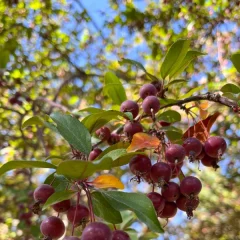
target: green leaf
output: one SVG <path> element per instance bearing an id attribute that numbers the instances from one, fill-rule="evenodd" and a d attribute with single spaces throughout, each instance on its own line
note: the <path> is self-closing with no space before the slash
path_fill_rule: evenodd
<path id="1" fill-rule="evenodd" d="M 95 132 L 95 131 L 103 126 L 113 119 L 119 119 L 119 117 L 122 117 L 127 118 L 127 116 L 123 113 L 119 111 L 115 110 L 110 110 L 99 113 L 93 114 L 92 114 L 83 119 L 82 122 L 89 131 L 91 133 Z"/>
<path id="2" fill-rule="evenodd" d="M 162 64 L 160 72 L 163 79 L 164 79 L 169 75 L 170 75 L 176 71 L 178 69 L 186 55 L 190 44 L 190 40 L 184 39 L 179 39 L 181 40 L 177 40 L 170 48 Z"/>
<path id="3" fill-rule="evenodd" d="M 37 116 L 32 116 L 34 117 L 31 117 L 25 121 L 24 122 L 22 125 L 22 129 L 24 129 L 29 126 L 34 125 L 40 125 L 40 126 L 44 125 L 44 122 L 42 118 L 41 120 L 41 118 Z"/>
<path id="4" fill-rule="evenodd" d="M 44 210 L 50 206 L 59 202 L 70 199 L 76 194 L 76 192 L 71 190 L 63 190 L 65 191 L 56 192 L 51 195 L 47 200 L 45 204 L 44 204 L 42 209 Z"/>
<path id="5" fill-rule="evenodd" d="M 91 162 L 87 161 L 83 161 L 77 160 L 79 161 L 73 160 L 65 161 L 59 164 L 58 169 L 57 167 L 57 172 L 59 175 L 63 175 L 67 177 L 67 178 L 76 179 L 84 179 L 94 174 L 95 172 L 103 170 L 110 170 L 112 167 L 112 159 L 108 157 L 104 158 L 97 161 L 93 161 Z"/>
<path id="6" fill-rule="evenodd" d="M 115 191 L 105 191 L 107 192 L 102 192 L 103 195 L 112 206 L 114 208 L 119 211 L 130 210 L 134 212 L 140 221 L 141 221 L 147 225 L 151 230 L 151 231 L 160 233 L 164 232 L 157 218 L 156 212 L 151 201 L 145 194 L 141 193 L 131 193 Z"/>
<path id="7" fill-rule="evenodd" d="M 99 217 L 110 223 L 115 224 L 123 223 L 122 222 L 122 218 L 120 212 L 113 208 L 109 203 L 104 197 L 101 192 L 96 192 L 96 191 L 91 194 L 93 205 L 94 214 Z"/>
<path id="8" fill-rule="evenodd" d="M 184 70 L 191 62 L 192 61 L 199 56 L 204 55 L 206 54 L 198 51 L 192 50 L 190 50 L 190 52 L 189 50 L 179 66 L 173 71 L 171 73 L 169 76 L 171 78 L 178 75 L 184 71 Z"/>
<path id="9" fill-rule="evenodd" d="M 124 230 L 131 226 L 132 224 L 136 219 L 136 215 L 132 213 L 133 212 L 126 210 L 128 211 L 122 211 L 121 214 L 123 221 L 122 223 L 117 226 L 118 229 L 123 230 Z"/>
<path id="10" fill-rule="evenodd" d="M 160 105 L 163 106 L 168 104 L 172 104 L 173 102 L 173 104 L 178 102 L 178 100 L 172 99 L 160 99 Z"/>
<path id="11" fill-rule="evenodd" d="M 144 71 L 151 79 L 156 81 L 157 80 L 158 82 L 158 78 L 147 72 L 143 65 L 141 63 L 134 60 L 128 59 L 123 58 L 122 60 L 118 61 L 120 65 L 129 64 L 134 66 Z"/>
<path id="12" fill-rule="evenodd" d="M 240 93 L 240 88 L 237 86 L 231 83 L 227 83 L 229 84 L 224 85 L 220 90 L 225 93 L 226 92 L 227 92 L 231 93 L 236 94 Z"/>
<path id="13" fill-rule="evenodd" d="M 112 168 L 113 167 L 117 167 L 125 165 L 129 163 L 132 157 L 138 154 L 140 154 L 147 155 L 143 152 L 135 152 L 127 153 L 126 149 L 125 148 L 123 149 L 116 149 L 102 155 L 104 153 L 100 153 L 102 154 L 98 157 L 105 156 L 103 157 L 108 157 L 112 158 L 113 162 Z"/>
<path id="14" fill-rule="evenodd" d="M 165 86 L 165 88 L 169 88 L 170 86 L 182 83 L 183 84 L 187 83 L 188 81 L 184 79 L 175 79 L 173 80 Z"/>
<path id="15" fill-rule="evenodd" d="M 180 132 L 176 131 L 166 131 L 166 134 L 168 138 L 170 141 L 174 141 L 182 139 L 182 134 Z"/>
<path id="16" fill-rule="evenodd" d="M 69 115 L 67 115 L 57 112 L 54 113 L 50 115 L 53 120 L 57 125 L 57 129 L 60 134 L 76 149 L 88 155 L 90 152 L 92 148 L 91 141 L 91 136 L 89 132 L 83 124 L 77 119 Z"/>
<path id="17" fill-rule="evenodd" d="M 56 169 L 56 166 L 47 162 L 37 161 L 20 161 L 15 160 L 17 161 L 10 161 L 4 164 L 0 167 L 0 175 L 1 175 L 9 171 L 14 169 L 25 168 L 49 168 Z"/>
<path id="18" fill-rule="evenodd" d="M 105 82 L 103 90 L 105 94 L 109 96 L 112 100 L 114 105 L 115 104 L 120 105 L 121 103 L 127 99 L 126 96 L 125 89 L 124 89 L 122 84 L 115 74 L 114 74 L 111 72 L 107 72 L 105 75 Z"/>
<path id="19" fill-rule="evenodd" d="M 144 234 L 145 235 L 140 236 L 139 240 L 146 240 L 157 239 L 159 235 L 155 233 L 151 232 L 148 232 Z"/>
<path id="20" fill-rule="evenodd" d="M 235 52 L 234 55 L 233 53 L 230 59 L 232 62 L 234 66 L 240 74 L 240 51 L 237 51 L 239 52 Z"/>
<path id="21" fill-rule="evenodd" d="M 157 120 L 162 120 L 167 122 L 172 123 L 176 122 L 181 121 L 181 114 L 180 116 L 179 112 L 173 110 L 170 110 L 166 111 L 158 115 L 157 116 Z"/>
<path id="22" fill-rule="evenodd" d="M 64 176 L 56 174 L 56 172 L 55 172 L 51 174 L 45 179 L 44 184 L 51 184 L 52 186 L 55 190 L 55 192 L 57 192 L 62 191 L 66 189 L 69 183 L 69 180 L 64 177 Z"/>
<path id="23" fill-rule="evenodd" d="M 195 93 L 201 90 L 206 86 L 202 85 L 203 86 L 199 86 L 194 88 L 189 91 L 187 91 L 189 92 L 180 97 L 180 99 L 184 99 L 189 97 L 193 95 Z"/>

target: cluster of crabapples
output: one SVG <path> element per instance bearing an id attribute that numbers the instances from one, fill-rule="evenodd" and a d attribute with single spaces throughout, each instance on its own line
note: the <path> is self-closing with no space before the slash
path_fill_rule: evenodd
<path id="1" fill-rule="evenodd" d="M 172 143 L 166 139 L 166 136 L 159 126 L 168 126 L 169 123 L 161 121 L 153 125 L 154 127 L 147 132 L 159 138 L 163 147 L 163 152 L 155 150 L 157 160 L 153 165 L 151 160 L 148 156 L 141 154 L 136 155 L 130 160 L 129 167 L 131 172 L 135 175 L 134 179 L 138 182 L 142 180 L 147 182 L 153 185 L 153 191 L 146 195 L 152 202 L 158 217 L 167 219 L 173 217 L 179 209 L 187 213 L 188 218 L 193 217 L 193 212 L 197 207 L 199 203 L 198 195 L 203 187 L 200 180 L 193 176 L 184 177 L 181 171 L 186 155 L 191 162 L 200 161 L 206 166 L 217 168 L 217 164 L 226 149 L 226 141 L 222 138 L 217 136 L 209 137 L 204 143 L 193 137 L 186 138 L 182 145 Z M 62 220 L 60 219 L 59 214 L 66 212 L 67 218 L 74 228 L 79 226 L 83 226 L 83 230 L 81 240 L 126 240 L 130 239 L 129 235 L 125 232 L 121 230 L 116 230 L 112 231 L 106 224 L 99 222 L 94 222 L 93 212 L 83 205 L 78 203 L 73 205 L 70 200 L 65 200 L 51 206 L 58 213 L 58 217 L 53 216 L 49 217 L 42 221 L 40 228 L 45 240 L 57 239 L 63 236 L 65 231 L 65 226 Z M 128 120 L 123 127 L 124 136 L 117 131 L 111 132 L 109 128 L 104 126 L 96 131 L 97 137 L 101 140 L 99 143 L 106 142 L 111 145 L 121 141 L 132 141 L 134 134 L 145 131 L 141 123 L 141 118 L 139 112 L 139 107 L 141 104 L 144 115 L 151 118 L 156 123 L 155 114 L 160 110 L 160 103 L 159 98 L 163 97 L 164 93 L 161 82 L 154 82 L 151 84 L 144 84 L 140 90 L 140 98 L 143 100 L 138 102 L 127 100 L 122 103 L 120 109 L 123 112 L 131 112 L 134 120 Z M 39 207 L 46 202 L 49 197 L 53 194 L 55 190 L 51 185 L 44 184 L 36 188 L 33 195 L 36 203 L 32 210 L 37 214 L 39 211 Z M 90 153 L 88 159 L 92 161 L 98 158 L 102 151 L 97 143 Z M 182 174 L 180 185 L 171 180 Z M 79 240 L 79 237 L 71 236 L 63 238 L 66 240 Z M 161 187 L 161 194 L 154 191 L 155 187 Z M 87 222 L 91 219 L 90 223 Z"/>

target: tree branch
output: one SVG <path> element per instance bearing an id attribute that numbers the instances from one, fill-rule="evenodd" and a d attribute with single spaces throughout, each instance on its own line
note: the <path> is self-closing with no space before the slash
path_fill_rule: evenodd
<path id="1" fill-rule="evenodd" d="M 224 97 L 217 93 L 208 93 L 204 94 L 201 94 L 196 96 L 192 96 L 188 98 L 181 100 L 176 101 L 176 102 L 164 105 L 159 108 L 162 109 L 173 106 L 180 106 L 184 104 L 189 102 L 203 100 L 207 100 L 213 102 L 219 103 L 228 107 L 233 108 L 238 108 L 238 104 L 234 101 L 228 98 Z"/>

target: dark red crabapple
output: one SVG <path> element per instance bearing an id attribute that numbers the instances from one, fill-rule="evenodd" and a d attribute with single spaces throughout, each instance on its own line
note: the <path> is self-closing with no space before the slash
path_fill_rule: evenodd
<path id="1" fill-rule="evenodd" d="M 102 150 L 98 148 L 96 148 L 92 150 L 89 155 L 89 160 L 93 161 L 94 160 L 102 153 Z"/>
<path id="2" fill-rule="evenodd" d="M 150 115 L 154 114 L 158 112 L 160 108 L 160 103 L 159 99 L 155 96 L 149 96 L 147 97 L 143 100 L 142 105 L 143 110 L 146 114 Z"/>
<path id="3" fill-rule="evenodd" d="M 197 198 L 195 198 L 192 200 L 182 195 L 177 199 L 176 204 L 178 208 L 179 209 L 186 212 L 189 219 L 192 217 L 193 217 L 193 210 L 194 210 L 198 207 L 199 203 L 199 199 Z"/>
<path id="4" fill-rule="evenodd" d="M 123 102 L 120 107 L 120 111 L 123 112 L 131 112 L 133 116 L 133 118 L 136 118 L 139 112 L 139 108 L 138 104 L 134 101 L 130 100 L 127 100 Z"/>
<path id="5" fill-rule="evenodd" d="M 143 132 L 143 128 L 141 124 L 138 122 L 132 122 L 128 121 L 124 126 L 124 132 L 125 132 L 127 136 L 131 138 L 134 134 L 139 132 Z"/>
<path id="6" fill-rule="evenodd" d="M 225 140 L 224 139 L 224 138 L 217 136 L 213 136 L 209 138 L 208 138 L 204 145 L 204 149 L 207 155 L 214 158 L 220 158 L 224 153 L 226 149 L 227 145 Z"/>
<path id="7" fill-rule="evenodd" d="M 52 206 L 55 211 L 59 213 L 61 212 L 65 212 L 69 209 L 71 205 L 71 201 L 69 200 L 66 200 L 59 202 L 53 205 Z"/>
<path id="8" fill-rule="evenodd" d="M 150 175 L 150 172 L 146 173 L 143 177 L 143 178 L 147 183 L 152 184 L 153 182 Z"/>
<path id="9" fill-rule="evenodd" d="M 147 197 L 151 200 L 156 211 L 157 212 L 161 212 L 163 209 L 165 205 L 165 200 L 161 194 L 155 192 L 151 192 L 147 194 Z"/>
<path id="10" fill-rule="evenodd" d="M 112 233 L 110 229 L 106 224 L 99 222 L 95 222 L 88 224 L 83 231 L 82 234 L 81 240 L 112 240 Z"/>
<path id="11" fill-rule="evenodd" d="M 197 178 L 192 176 L 188 176 L 183 179 L 180 184 L 180 191 L 184 196 L 188 197 L 192 197 L 197 196 L 200 192 L 202 188 L 202 186 L 201 181 Z"/>
<path id="12" fill-rule="evenodd" d="M 170 166 L 172 170 L 172 174 L 171 179 L 176 178 L 179 174 L 181 170 L 182 165 L 183 167 L 183 162 L 181 162 L 177 164 L 171 163 L 169 163 L 169 167 Z"/>
<path id="13" fill-rule="evenodd" d="M 202 151 L 202 144 L 198 139 L 193 137 L 190 137 L 188 138 L 184 141 L 183 146 L 185 150 L 186 154 L 189 158 L 192 163 L 196 158 Z"/>
<path id="14" fill-rule="evenodd" d="M 163 162 L 157 162 L 159 163 L 155 163 L 151 168 L 150 176 L 153 181 L 154 182 L 159 184 L 159 186 L 162 186 L 166 184 L 171 178 L 172 172 L 171 167 L 167 164 Z"/>
<path id="15" fill-rule="evenodd" d="M 121 136 L 119 134 L 115 133 L 111 133 L 110 138 L 108 140 L 108 144 L 111 145 L 115 144 L 119 142 L 120 142 L 121 138 Z"/>
<path id="16" fill-rule="evenodd" d="M 121 230 L 115 230 L 114 232 L 113 230 L 112 236 L 112 240 L 131 240 L 129 235 L 125 232 Z"/>
<path id="17" fill-rule="evenodd" d="M 178 163 L 183 162 L 184 158 L 185 158 L 186 154 L 184 147 L 180 146 L 182 145 L 176 144 L 171 144 L 167 149 L 165 155 L 167 161 L 171 163 Z"/>
<path id="18" fill-rule="evenodd" d="M 131 159 L 129 163 L 129 167 L 131 171 L 135 176 L 136 174 L 137 179 L 136 179 L 139 183 L 142 176 L 143 177 L 148 173 L 150 172 L 151 168 L 151 161 L 147 156 L 138 154 L 139 155 L 136 155 Z"/>
<path id="19" fill-rule="evenodd" d="M 64 237 L 64 239 L 62 240 L 80 240 L 80 238 L 73 236 L 67 236 L 69 237 Z"/>
<path id="20" fill-rule="evenodd" d="M 171 218 L 175 216 L 177 212 L 177 207 L 175 202 L 165 202 L 165 205 L 162 211 L 159 215 L 160 218 Z"/>
<path id="21" fill-rule="evenodd" d="M 155 81 L 151 82 L 152 86 L 153 84 L 157 90 L 157 92 L 161 92 L 163 89 L 163 85 L 161 81 Z"/>
<path id="22" fill-rule="evenodd" d="M 203 144 L 202 146 L 202 150 L 200 154 L 195 158 L 198 160 L 200 160 L 205 156 L 205 152 Z"/>
<path id="23" fill-rule="evenodd" d="M 171 125 L 171 123 L 164 121 L 159 121 L 159 123 L 162 127 L 166 127 Z"/>
<path id="24" fill-rule="evenodd" d="M 63 236 L 63 235 L 65 231 L 65 227 L 63 222 L 60 218 L 52 216 L 42 221 L 42 222 L 40 226 L 40 230 L 42 234 L 46 237 L 47 240 L 57 239 Z"/>
<path id="25" fill-rule="evenodd" d="M 202 159 L 201 158 L 201 162 L 204 166 L 211 167 L 212 167 L 216 169 L 219 168 L 218 163 L 217 165 L 218 161 L 218 158 L 215 158 L 208 156 L 206 153 Z"/>
<path id="26" fill-rule="evenodd" d="M 174 182 L 169 182 L 167 185 L 163 186 L 162 190 L 161 191 L 162 195 L 166 201 L 170 202 L 174 202 L 175 201 L 179 198 L 180 194 L 180 188 L 178 184 Z"/>
<path id="27" fill-rule="evenodd" d="M 9 103 L 12 105 L 17 104 L 18 103 L 18 99 L 16 97 L 12 97 L 9 99 Z"/>
<path id="28" fill-rule="evenodd" d="M 79 204 L 70 207 L 67 212 L 67 217 L 70 223 L 71 221 L 72 225 L 75 217 L 75 221 L 74 226 L 78 226 L 86 222 L 89 218 L 89 211 L 87 207 L 83 205 Z M 75 214 L 76 211 L 76 216 Z"/>
<path id="29" fill-rule="evenodd" d="M 19 219 L 21 220 L 25 220 L 29 219 L 33 216 L 32 212 L 28 212 L 26 213 L 22 213 L 19 215 Z"/>
<path id="30" fill-rule="evenodd" d="M 44 204 L 51 195 L 55 192 L 54 188 L 50 185 L 46 184 L 43 184 L 41 185 L 35 189 L 33 194 L 34 196 L 35 201 L 40 203 L 43 204 Z"/>
<path id="31" fill-rule="evenodd" d="M 144 99 L 148 96 L 156 96 L 157 92 L 157 91 L 156 87 L 152 84 L 145 84 L 140 88 L 140 92 L 139 93 L 141 98 Z"/>
<path id="32" fill-rule="evenodd" d="M 104 126 L 105 127 L 102 127 L 96 131 L 96 135 L 103 141 L 106 141 L 110 138 L 111 134 L 110 130 L 109 128 Z"/>

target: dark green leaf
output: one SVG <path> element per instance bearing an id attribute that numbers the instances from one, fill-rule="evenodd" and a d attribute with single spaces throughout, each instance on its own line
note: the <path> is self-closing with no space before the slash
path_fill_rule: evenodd
<path id="1" fill-rule="evenodd" d="M 156 81 L 157 80 L 158 82 L 158 78 L 147 72 L 143 65 L 141 63 L 134 60 L 128 59 L 124 59 L 124 58 L 120 61 L 118 61 L 120 65 L 129 64 L 134 66 L 144 71 L 151 79 Z"/>
<path id="2" fill-rule="evenodd" d="M 202 85 L 203 86 L 199 86 L 194 88 L 189 91 L 187 91 L 189 92 L 180 97 L 180 99 L 184 99 L 190 97 L 195 93 L 196 93 L 201 90 L 206 86 Z"/>
<path id="3" fill-rule="evenodd" d="M 227 92 L 231 93 L 236 94 L 240 93 L 240 88 L 237 86 L 231 83 L 229 83 L 225 85 L 221 88 L 221 91 L 225 93 L 226 92 Z"/>
<path id="4" fill-rule="evenodd" d="M 105 94 L 109 96 L 112 100 L 114 105 L 115 104 L 120 105 L 122 102 L 126 100 L 126 95 L 125 90 L 122 84 L 115 74 L 114 74 L 111 72 L 107 72 L 105 75 L 105 82 L 103 90 Z"/>
<path id="5" fill-rule="evenodd" d="M 76 194 L 76 192 L 71 190 L 63 190 L 65 191 L 56 192 L 51 195 L 47 200 L 45 204 L 44 204 L 42 209 L 44 210 L 50 206 L 59 202 L 70 199 Z"/>
<path id="6" fill-rule="evenodd" d="M 168 76 L 171 78 L 178 75 L 184 71 L 184 70 L 191 62 L 192 61 L 199 56 L 204 55 L 206 54 L 204 53 L 202 53 L 198 51 L 190 50 L 190 52 L 189 50 L 179 66 L 174 70 L 176 71 L 172 71 L 170 75 Z"/>
<path id="7" fill-rule="evenodd" d="M 23 129 L 29 126 L 34 125 L 40 125 L 40 126 L 44 125 L 44 121 L 39 117 L 38 116 L 35 116 L 31 117 L 25 121 L 22 125 L 22 129 Z"/>
<path id="8" fill-rule="evenodd" d="M 157 120 L 162 120 L 167 122 L 172 123 L 176 122 L 181 121 L 181 114 L 180 116 L 179 112 L 173 110 L 170 110 L 166 111 L 162 113 L 157 115 Z"/>
<path id="9" fill-rule="evenodd" d="M 175 79 L 173 80 L 164 87 L 167 88 L 173 85 L 180 84 L 180 83 L 184 84 L 188 82 L 187 80 L 183 79 Z"/>
<path id="10" fill-rule="evenodd" d="M 130 193 L 115 191 L 105 191 L 107 192 L 102 192 L 103 195 L 112 206 L 114 208 L 119 211 L 130 210 L 134 212 L 139 219 L 141 221 L 147 225 L 153 232 L 157 232 L 161 233 L 164 232 L 157 218 L 156 212 L 151 201 L 145 194 L 141 193 Z"/>
<path id="11" fill-rule="evenodd" d="M 10 59 L 10 53 L 9 51 L 2 48 L 0 48 L 0 57 L 1 55 L 0 60 L 0 69 L 6 68 L 6 66 Z"/>
<path id="12" fill-rule="evenodd" d="M 182 139 L 182 134 L 180 132 L 174 131 L 166 131 L 166 134 L 168 138 L 170 141 L 174 141 Z"/>
<path id="13" fill-rule="evenodd" d="M 168 104 L 172 104 L 173 102 L 173 104 L 177 102 L 178 102 L 178 100 L 172 99 L 160 99 L 160 105 L 163 106 Z"/>
<path id="14" fill-rule="evenodd" d="M 69 183 L 69 180 L 64 177 L 64 176 L 56 174 L 56 172 L 55 172 L 51 174 L 45 179 L 44 184 L 51 184 L 52 186 L 55 190 L 55 192 L 57 192 L 65 190 Z"/>
<path id="15" fill-rule="evenodd" d="M 90 152 L 92 148 L 91 141 L 91 136 L 89 132 L 83 124 L 77 119 L 69 115 L 63 114 L 56 112 L 50 115 L 53 120 L 57 125 L 57 129 L 62 136 L 76 149 L 88 155 Z"/>
<path id="16" fill-rule="evenodd" d="M 185 39 L 181 39 L 177 41 L 170 47 L 170 48 L 162 64 L 160 72 L 163 79 L 164 79 L 169 75 L 170 75 L 176 71 L 178 69 L 186 55 L 190 44 L 190 40 Z"/>
<path id="17" fill-rule="evenodd" d="M 99 217 L 110 223 L 114 224 L 118 224 L 122 222 L 122 218 L 120 212 L 114 209 L 104 197 L 101 192 L 96 192 L 96 191 L 91 194 L 91 195 L 93 203 L 94 214 Z"/>
<path id="18" fill-rule="evenodd" d="M 235 52 L 234 55 L 233 53 L 230 59 L 232 62 L 234 66 L 240 74 L 240 51 L 237 51 L 239 52 Z"/>
<path id="19" fill-rule="evenodd" d="M 91 107 L 87 107 L 89 108 L 85 108 L 80 110 L 76 112 L 74 112 L 74 114 L 83 112 L 87 112 L 92 114 L 95 113 L 99 113 L 105 111 L 102 109 Z"/>
<path id="20" fill-rule="evenodd" d="M 59 164 L 58 168 L 57 169 L 57 173 L 65 176 L 72 179 L 84 179 L 94 174 L 95 172 L 103 170 L 110 170 L 112 167 L 112 159 L 108 157 L 104 158 L 97 161 L 90 162 L 88 161 L 82 161 L 78 160 L 78 161 L 73 160 L 65 161 Z"/>
<path id="21" fill-rule="evenodd" d="M 93 114 L 92 114 L 83 119 L 82 122 L 86 127 L 89 131 L 91 133 L 92 133 L 106 124 L 113 119 L 119 119 L 119 117 L 122 117 L 127 118 L 127 116 L 123 113 L 119 111 L 113 110 L 110 110 L 99 113 Z"/>
<path id="22" fill-rule="evenodd" d="M 4 164 L 0 167 L 0 176 L 8 171 L 15 169 L 28 168 L 49 168 L 56 169 L 56 166 L 47 162 L 37 161 L 19 161 L 15 160 L 17 161 L 11 161 Z"/>

